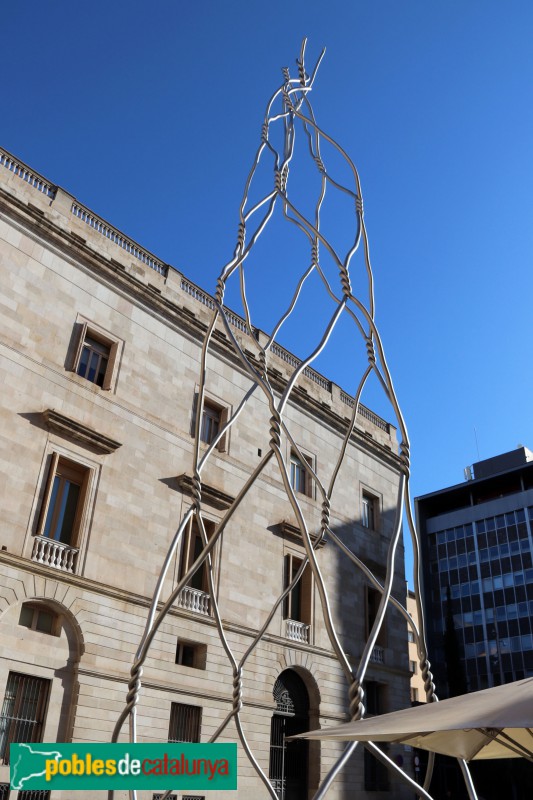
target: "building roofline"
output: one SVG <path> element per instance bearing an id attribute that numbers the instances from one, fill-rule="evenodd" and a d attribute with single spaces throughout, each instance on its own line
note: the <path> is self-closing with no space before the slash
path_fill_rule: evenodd
<path id="1" fill-rule="evenodd" d="M 153 254 L 85 207 L 70 194 L 0 147 L 0 180 L 2 194 L 14 210 L 24 215 L 22 225 L 31 222 L 38 227 L 38 233 L 55 242 L 58 234 L 70 249 L 74 248 L 88 265 L 97 257 L 100 267 L 104 265 L 114 273 L 114 283 L 117 287 L 126 281 L 135 294 L 142 291 L 144 301 L 156 304 L 160 313 L 167 317 L 176 313 L 181 317 L 190 312 L 182 300 L 192 301 L 198 309 L 211 310 L 215 308 L 214 298 L 169 264 L 164 264 Z M 303 377 L 312 381 L 319 393 L 326 392 L 346 409 L 342 416 L 349 419 L 354 402 L 353 397 L 310 366 L 303 371 Z M 359 404 L 357 434 L 364 434 L 367 423 L 378 429 L 396 447 L 396 427 L 362 404 Z M 295 369 L 302 361 L 277 343 L 272 350 L 275 358 Z M 224 308 L 231 325 L 248 335 L 245 321 L 229 309 Z M 300 400 L 314 412 L 325 413 L 324 402 L 301 396 Z M 376 440 L 367 443 L 378 447 L 380 451 L 389 450 L 388 456 L 396 463 L 398 455 Z M 254 339 L 265 342 L 268 336 L 259 329 L 254 329 Z M 196 330 L 204 325 L 199 317 L 192 326 Z M 341 417 L 334 413 L 334 427 L 338 427 Z M 282 371 L 273 369 L 279 376 L 279 382 L 284 383 Z M 141 278 L 142 267 L 148 268 L 147 273 Z M 302 392 L 307 395 L 307 390 L 302 386 Z M 176 296 L 184 299 L 176 302 Z"/>
<path id="2" fill-rule="evenodd" d="M 472 486 L 478 486 L 488 481 L 491 481 L 499 477 L 529 469 L 533 469 L 533 462 L 529 462 L 517 466 L 481 477 L 463 481 L 463 482 L 456 484 L 415 497 L 415 502 L 427 499 Z"/>

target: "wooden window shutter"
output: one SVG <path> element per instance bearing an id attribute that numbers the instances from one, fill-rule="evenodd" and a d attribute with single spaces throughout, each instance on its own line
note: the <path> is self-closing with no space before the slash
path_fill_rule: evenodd
<path id="1" fill-rule="evenodd" d="M 59 456 L 55 451 L 51 455 L 50 465 L 47 477 L 45 491 L 43 497 L 37 530 L 37 535 L 42 535 L 43 533 L 49 507 L 52 491 L 53 482 L 56 474 L 59 460 Z"/>
<path id="2" fill-rule="evenodd" d="M 79 323 L 80 330 L 73 362 L 72 367 L 72 371 L 77 372 L 81 357 L 83 346 L 86 338 L 87 332 L 87 323 Z"/>

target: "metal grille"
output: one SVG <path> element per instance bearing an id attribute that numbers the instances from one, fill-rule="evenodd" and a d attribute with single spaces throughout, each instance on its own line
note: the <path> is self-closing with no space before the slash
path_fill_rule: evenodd
<path id="1" fill-rule="evenodd" d="M 205 800 L 205 796 L 189 795 L 182 795 L 180 800 Z M 165 796 L 162 794 L 154 794 L 151 800 L 161 800 Z M 178 794 L 171 794 L 164 800 L 178 800 Z M 1 795 L 0 800 L 2 800 Z"/>
<path id="2" fill-rule="evenodd" d="M 10 788 L 9 784 L 1 783 L 0 786 L 0 800 L 9 800 Z"/>
<path id="3" fill-rule="evenodd" d="M 281 713 L 293 715 L 307 715 L 309 702 L 307 691 L 303 682 L 296 673 L 290 670 L 285 670 L 278 678 L 275 683 L 273 691 L 273 696 L 276 703 L 276 710 Z"/>
<path id="4" fill-rule="evenodd" d="M 0 760 L 5 764 L 9 764 L 9 746 L 11 742 L 41 742 L 44 717 L 50 682 L 47 680 L 16 673 L 9 673 L 8 680 L 0 718 Z"/>
<path id="5" fill-rule="evenodd" d="M 289 669 L 284 671 L 275 682 L 273 693 L 277 709 L 271 720 L 270 754 L 269 767 L 269 780 L 274 791 L 280 800 L 304 800 L 307 796 L 307 779 L 308 745 L 306 741 L 287 742 L 285 738 L 309 729 L 309 697 L 303 681 L 294 671 Z"/>
<path id="6" fill-rule="evenodd" d="M 18 796 L 18 800 L 49 800 L 50 796 L 50 790 L 28 790 L 26 791 L 19 791 Z"/>
<path id="7" fill-rule="evenodd" d="M 175 703 L 172 703 L 169 730 L 169 742 L 200 742 L 201 707 Z"/>

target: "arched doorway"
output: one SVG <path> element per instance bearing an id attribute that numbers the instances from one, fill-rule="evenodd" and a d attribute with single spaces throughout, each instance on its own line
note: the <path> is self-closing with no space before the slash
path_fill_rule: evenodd
<path id="1" fill-rule="evenodd" d="M 280 800 L 308 800 L 308 742 L 304 740 L 287 742 L 286 737 L 309 730 L 309 696 L 304 682 L 294 670 L 289 669 L 282 672 L 275 683 L 273 693 L 277 705 L 271 723 L 269 779 Z"/>

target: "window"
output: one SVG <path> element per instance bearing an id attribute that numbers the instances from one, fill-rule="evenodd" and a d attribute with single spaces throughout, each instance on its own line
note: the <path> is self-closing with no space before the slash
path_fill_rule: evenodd
<path id="1" fill-rule="evenodd" d="M 286 637 L 297 641 L 309 642 L 310 636 L 310 627 L 312 619 L 312 573 L 308 564 L 298 581 L 284 601 L 284 617 L 287 621 L 286 628 Z M 284 587 L 289 585 L 295 577 L 303 562 L 303 558 L 288 553 L 285 557 L 285 564 Z"/>
<path id="2" fill-rule="evenodd" d="M 43 727 L 50 682 L 43 679 L 18 673 L 10 672 L 8 678 L 5 695 L 0 716 L 0 763 L 9 764 L 9 747 L 11 742 L 42 742 Z"/>
<path id="3" fill-rule="evenodd" d="M 410 692 L 410 698 L 411 702 L 418 702 L 419 700 L 419 692 L 417 688 L 411 687 Z"/>
<path id="4" fill-rule="evenodd" d="M 74 573 L 77 568 L 78 557 L 82 538 L 82 528 L 88 516 L 84 513 L 90 485 L 94 491 L 94 481 L 90 478 L 94 471 L 61 455 L 56 452 L 52 452 L 49 459 L 48 476 L 38 519 L 37 529 L 32 541 L 31 560 L 64 571 Z"/>
<path id="5" fill-rule="evenodd" d="M 387 768 L 369 752 L 365 748 L 364 755 L 364 785 L 365 791 L 385 791 L 389 789 L 389 774 Z M 386 703 L 387 685 L 374 681 L 366 681 L 364 685 L 365 696 L 363 701 L 365 705 L 368 716 L 372 716 L 386 713 Z"/>
<path id="6" fill-rule="evenodd" d="M 23 626 L 36 631 L 52 635 L 58 635 L 58 615 L 51 610 L 43 606 L 26 603 L 21 608 L 19 620 L 19 625 Z"/>
<path id="7" fill-rule="evenodd" d="M 204 400 L 201 425 L 200 428 L 200 440 L 207 444 L 211 444 L 218 434 L 221 426 L 222 409 L 216 406 L 211 402 L 207 400 Z"/>
<path id="8" fill-rule="evenodd" d="M 229 419 L 231 408 L 220 399 L 204 395 L 202 414 L 199 433 L 200 441 L 208 445 L 212 444 Z M 221 452 L 227 452 L 229 440 L 229 432 L 226 432 L 218 441 L 215 448 Z M 191 435 L 195 436 L 195 430 L 197 410 L 199 405 L 199 395 L 197 390 L 195 395 L 193 416 L 191 430 Z"/>
<path id="9" fill-rule="evenodd" d="M 410 672 L 412 675 L 417 674 L 417 662 L 414 660 L 410 660 L 409 663 L 409 668 Z"/>
<path id="10" fill-rule="evenodd" d="M 313 493 L 313 487 L 312 478 L 302 460 L 294 451 L 291 451 L 290 462 L 290 483 L 295 492 L 312 497 Z M 313 460 L 311 456 L 303 456 L 309 466 L 313 467 Z"/>
<path id="11" fill-rule="evenodd" d="M 374 756 L 365 748 L 364 753 L 364 787 L 365 791 L 388 791 L 390 787 L 389 780 L 389 773 L 387 767 Z M 382 751 L 386 749 L 386 745 L 381 747 Z"/>
<path id="12" fill-rule="evenodd" d="M 413 643 L 415 642 L 415 638 L 414 633 L 412 630 L 408 630 L 408 641 L 409 643 Z"/>
<path id="13" fill-rule="evenodd" d="M 371 530 L 377 530 L 378 516 L 378 499 L 368 492 L 363 490 L 361 498 L 361 511 L 362 509 L 361 522 L 362 526 Z"/>
<path id="14" fill-rule="evenodd" d="M 53 452 L 50 468 L 48 482 L 41 512 L 41 518 L 38 533 L 43 536 L 71 546 L 76 546 L 79 524 L 89 470 L 88 469 Z"/>
<path id="15" fill-rule="evenodd" d="M 366 636 L 369 636 L 376 618 L 381 598 L 381 593 L 371 587 L 366 586 L 366 603 L 367 619 Z M 387 617 L 386 615 L 376 640 L 376 644 L 382 647 L 386 647 L 386 629 Z"/>
<path id="16" fill-rule="evenodd" d="M 195 518 L 193 519 L 188 529 L 187 534 L 184 540 L 180 560 L 179 579 L 183 578 L 201 553 L 204 546 L 199 528 Z M 207 593 L 209 590 L 207 572 L 208 570 L 207 559 L 199 567 L 194 574 L 190 577 L 187 585 L 192 588 Z M 214 524 L 204 519 L 204 524 L 208 540 L 214 532 Z"/>
<path id="17" fill-rule="evenodd" d="M 168 742 L 200 742 L 201 707 L 188 705 L 179 703 L 172 703 L 171 708 Z"/>
<path id="18" fill-rule="evenodd" d="M 103 388 L 106 373 L 108 366 L 110 355 L 110 347 L 87 334 L 84 339 L 79 362 L 77 368 L 77 374 L 81 376 Z"/>
<path id="19" fill-rule="evenodd" d="M 387 685 L 374 681 L 370 680 L 365 682 L 364 687 L 365 696 L 363 701 L 365 705 L 367 715 L 370 716 L 379 715 L 385 713 L 386 709 L 386 699 Z"/>
<path id="20" fill-rule="evenodd" d="M 123 346 L 123 342 L 88 320 L 78 315 L 76 326 L 77 345 L 72 368 L 81 377 L 105 390 L 113 389 L 115 385 L 119 362 Z"/>
<path id="21" fill-rule="evenodd" d="M 176 664 L 197 669 L 206 669 L 206 664 L 207 646 L 194 642 L 178 639 L 177 643 L 175 661 Z"/>

